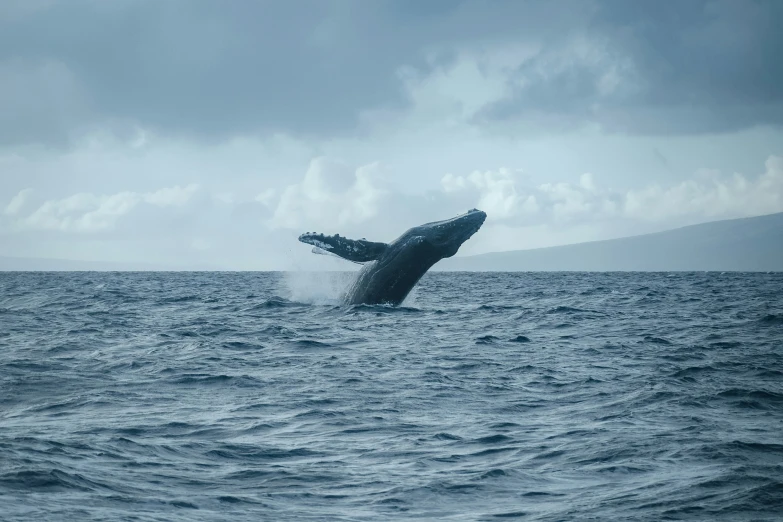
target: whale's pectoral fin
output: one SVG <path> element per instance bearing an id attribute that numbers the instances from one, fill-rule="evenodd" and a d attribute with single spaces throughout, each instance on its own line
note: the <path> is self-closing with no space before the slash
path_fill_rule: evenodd
<path id="1" fill-rule="evenodd" d="M 366 241 L 365 239 L 357 240 L 353 240 L 336 235 L 332 236 L 326 236 L 322 234 L 306 233 L 299 236 L 299 241 L 313 245 L 329 253 L 354 262 L 366 262 L 376 260 L 388 247 L 387 243 Z"/>

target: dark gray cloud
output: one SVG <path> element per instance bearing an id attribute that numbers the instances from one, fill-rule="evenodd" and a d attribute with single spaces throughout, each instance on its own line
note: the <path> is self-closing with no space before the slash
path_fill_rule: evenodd
<path id="1" fill-rule="evenodd" d="M 483 122 L 528 119 L 571 126 L 587 121 L 598 122 L 605 130 L 644 134 L 726 132 L 761 124 L 780 125 L 783 121 L 783 52 L 783 2 L 776 0 L 683 0 L 675 2 L 630 2 L 622 0 L 601 1 L 590 25 L 590 34 L 604 45 L 605 58 L 597 62 L 585 61 L 544 76 L 542 64 L 552 57 L 546 52 L 520 67 L 516 74 L 528 81 L 511 96 L 487 108 L 479 118 Z M 619 83 L 613 92 L 601 92 L 601 78 L 611 71 L 619 75 Z"/>
<path id="2" fill-rule="evenodd" d="M 354 122 L 357 109 L 399 100 L 393 66 L 381 57 L 368 60 L 369 47 L 360 45 L 364 28 L 358 24 L 344 28 L 341 15 L 322 2 L 218 2 L 180 1 L 162 2 L 141 0 L 112 2 L 61 2 L 14 21 L 0 31 L 2 59 L 28 69 L 28 76 L 40 76 L 43 68 L 55 64 L 68 71 L 72 89 L 78 89 L 86 102 L 78 113 L 65 115 L 75 125 L 87 125 L 96 121 L 124 124 L 137 122 L 167 131 L 221 135 L 265 129 L 316 132 L 344 127 Z M 38 117 L 31 121 L 55 127 L 60 115 L 51 113 L 49 123 Z M 54 78 L 54 89 L 66 79 Z M 19 123 L 26 121 L 25 114 L 18 114 Z M 52 129 L 41 128 L 45 137 Z M 66 100 L 56 108 L 67 108 Z M 27 98 L 24 105 L 35 105 Z"/>
<path id="3" fill-rule="evenodd" d="M 31 3 L 24 0 L 3 5 L 0 17 L 0 144 L 27 143 L 65 144 L 79 130 L 101 125 L 122 132 L 137 123 L 163 132 L 218 139 L 242 133 L 281 132 L 305 135 L 330 135 L 354 131 L 361 111 L 377 108 L 404 109 L 409 102 L 397 73 L 403 64 L 423 71 L 449 63 L 449 50 L 518 41 L 540 44 L 543 52 L 514 73 L 528 85 L 482 113 L 478 123 L 535 118 L 568 126 L 596 120 L 611 130 L 646 133 L 727 131 L 761 123 L 783 123 L 783 68 L 781 64 L 783 3 L 776 0 L 645 2 L 608 1 L 528 2 L 511 1 L 315 0 L 278 1 L 144 0 L 77 0 Z M 545 73 L 552 55 L 579 36 L 601 43 L 607 54 L 601 61 L 576 62 Z M 629 65 L 619 73 L 622 81 L 608 94 L 600 89 L 600 79 L 617 63 Z M 425 53 L 442 51 L 442 62 L 425 61 Z"/>
<path id="4" fill-rule="evenodd" d="M 330 134 L 353 129 L 362 110 L 374 108 L 402 108 L 408 103 L 397 73 L 402 64 L 425 68 L 423 50 L 434 45 L 446 46 L 479 38 L 494 38 L 517 31 L 541 35 L 537 12 L 552 19 L 555 27 L 570 17 L 557 16 L 557 10 L 537 0 L 526 7 L 531 17 L 510 16 L 520 10 L 515 3 L 430 1 L 297 0 L 292 2 L 240 0 L 217 2 L 206 0 L 117 0 L 109 3 L 92 0 L 57 1 L 30 7 L 21 1 L 0 12 L 0 79 L 16 88 L 4 90 L 0 107 L 7 116 L 0 129 L 0 142 L 67 142 L 70 132 L 96 124 L 123 130 L 136 123 L 169 132 L 216 137 L 259 131 L 278 131 L 303 134 Z"/>

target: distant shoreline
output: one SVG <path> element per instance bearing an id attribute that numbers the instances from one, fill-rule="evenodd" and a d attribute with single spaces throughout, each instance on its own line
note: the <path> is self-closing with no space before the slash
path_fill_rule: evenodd
<path id="1" fill-rule="evenodd" d="M 648 234 L 612 239 L 533 249 L 489 253 L 445 259 L 436 264 L 432 270 L 438 272 L 699 272 L 783 272 L 783 212 L 761 216 L 715 221 Z M 22 257 L 0 257 L 0 271 L 5 272 L 293 272 L 289 270 L 236 270 L 206 263 L 187 267 L 170 266 L 150 263 L 89 261 Z M 343 269 L 308 270 L 312 272 L 351 272 L 359 268 L 352 266 Z"/>

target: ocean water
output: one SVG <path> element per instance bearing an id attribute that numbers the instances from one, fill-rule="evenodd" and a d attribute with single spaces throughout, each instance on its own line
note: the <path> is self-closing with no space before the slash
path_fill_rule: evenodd
<path id="1" fill-rule="evenodd" d="M 783 274 L 689 273 L 428 273 L 403 307 L 341 306 L 336 298 L 352 274 L 208 273 L 1 273 L 0 278 L 0 520 L 490 520 L 516 517 L 525 520 L 779 520 L 783 509 Z"/>

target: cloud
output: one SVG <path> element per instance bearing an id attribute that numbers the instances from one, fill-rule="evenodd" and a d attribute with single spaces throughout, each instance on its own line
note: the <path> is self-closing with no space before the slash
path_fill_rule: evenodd
<path id="1" fill-rule="evenodd" d="M 541 47 L 507 73 L 508 91 L 505 96 L 485 106 L 476 116 L 477 123 L 488 124 L 497 122 L 514 123 L 524 122 L 527 127 L 536 126 L 551 130 L 567 129 L 593 121 L 603 122 L 605 107 L 613 108 L 638 92 L 642 81 L 631 57 L 624 50 L 616 48 L 606 36 L 581 33 L 564 37 L 561 41 L 547 47 Z"/>
<path id="2" fill-rule="evenodd" d="M 640 190 L 629 190 L 624 197 L 623 214 L 636 219 L 650 221 L 692 216 L 697 216 L 709 218 L 755 216 L 783 211 L 783 158 L 773 155 L 766 160 L 764 173 L 754 180 L 738 173 L 728 176 L 723 176 L 718 172 L 708 172 L 703 174 L 701 179 L 688 180 L 670 187 L 662 187 L 657 183 Z"/>
<path id="3" fill-rule="evenodd" d="M 487 106 L 504 99 L 510 95 L 512 86 L 509 80 L 509 75 L 513 70 L 538 52 L 536 45 L 512 44 L 483 47 L 479 49 L 463 49 L 455 53 L 454 57 L 442 64 L 435 55 L 430 57 L 423 69 L 408 67 L 401 68 L 398 73 L 409 96 L 413 111 L 420 117 L 453 119 L 454 122 L 469 121 Z"/>
<path id="4" fill-rule="evenodd" d="M 783 18 L 783 4 L 773 1 L 711 0 L 671 3 L 664 5 L 605 0 L 596 3 L 590 30 L 565 33 L 561 39 L 518 67 L 512 77 L 514 87 L 511 95 L 487 107 L 480 115 L 483 124 L 502 123 L 509 129 L 518 128 L 521 123 L 560 129 L 589 124 L 597 125 L 605 131 L 647 135 L 727 132 L 758 125 L 783 125 L 783 91 L 778 87 L 783 80 L 783 64 L 773 59 L 774 50 L 783 47 L 783 35 L 776 28 Z"/>
<path id="5" fill-rule="evenodd" d="M 379 205 L 385 194 L 383 173 L 379 164 L 375 163 L 365 165 L 353 170 L 348 165 L 323 157 L 312 160 L 301 182 L 287 186 L 282 192 L 270 222 L 271 226 L 279 228 L 296 228 L 307 225 L 315 224 L 326 227 L 338 226 L 364 222 L 378 214 Z M 272 197 L 268 191 L 259 196 L 262 202 L 269 201 Z"/>
<path id="6" fill-rule="evenodd" d="M 125 191 L 109 195 L 98 195 L 90 193 L 78 193 L 62 199 L 46 201 L 28 216 L 17 219 L 15 223 L 19 229 L 36 230 L 50 230 L 66 232 L 92 233 L 112 229 L 120 218 L 128 214 L 139 205 L 144 203 L 162 208 L 169 207 L 179 207 L 185 205 L 199 187 L 193 184 L 183 188 L 178 186 L 160 189 L 154 192 L 142 193 Z"/>
<path id="7" fill-rule="evenodd" d="M 11 143 L 44 143 L 58 145 L 65 145 L 72 137 L 90 118 L 88 105 L 79 77 L 63 62 L 46 57 L 31 63 L 13 57 L 5 60 L 0 59 L 0 112 L 3 116 L 0 126 L 0 145 Z M 0 32 L 4 23 L 0 19 Z"/>
<path id="8" fill-rule="evenodd" d="M 191 0 L 120 2 L 104 5 L 87 0 L 58 1 L 0 19 L 0 63 L 14 61 L 15 69 L 2 77 L 4 85 L 20 85 L 6 99 L 8 107 L 21 106 L 13 122 L 26 122 L 23 133 L 14 134 L 11 124 L 0 135 L 5 142 L 59 144 L 70 139 L 70 130 L 76 126 L 113 128 L 131 123 L 164 133 L 223 139 L 243 134 L 285 132 L 311 135 L 338 132 L 354 125 L 360 112 L 367 107 L 404 103 L 400 86 L 392 79 L 397 66 L 402 65 L 398 52 L 409 53 L 411 48 L 403 41 L 387 48 L 396 52 L 366 52 L 366 43 L 386 39 L 395 28 L 378 28 L 386 8 L 381 3 L 375 13 L 362 5 L 305 0 L 296 2 L 243 2 L 228 10 L 207 0 Z M 53 84 L 37 64 L 49 62 L 57 65 Z M 71 92 L 67 97 L 80 102 L 77 108 L 58 104 L 65 88 Z M 47 106 L 56 108 L 55 116 L 45 117 Z M 41 111 L 29 102 L 37 98 Z"/>
<path id="9" fill-rule="evenodd" d="M 28 198 L 28 196 L 32 193 L 32 189 L 28 188 L 22 190 L 15 196 L 11 200 L 7 205 L 4 210 L 4 214 L 11 216 L 17 214 L 21 210 Z"/>
<path id="10" fill-rule="evenodd" d="M 777 52 L 783 45 L 783 3 L 776 1 L 714 0 L 656 3 L 615 0 L 500 2 L 457 0 L 444 2 L 299 0 L 290 2 L 241 2 L 228 10 L 209 0 L 102 2 L 83 0 L 36 2 L 7 0 L 0 12 L 0 112 L 6 115 L 0 128 L 0 144 L 69 144 L 77 134 L 98 128 L 122 132 L 139 126 L 155 134 L 224 141 L 240 135 L 281 133 L 319 139 L 362 132 L 365 115 L 379 109 L 403 114 L 413 107 L 439 121 L 444 115 L 480 127 L 538 132 L 596 125 L 608 131 L 640 134 L 725 132 L 759 125 L 783 123 L 783 66 Z"/>
<path id="11" fill-rule="evenodd" d="M 535 195 L 524 195 L 517 192 L 515 177 L 512 171 L 506 168 L 502 168 L 497 171 L 475 171 L 466 177 L 447 174 L 441 180 L 443 190 L 447 193 L 459 191 L 469 188 L 478 191 L 480 195 L 476 206 L 491 215 L 493 219 L 500 220 L 506 219 L 514 216 L 521 212 L 534 213 L 538 211 L 538 206 Z"/>
<path id="12" fill-rule="evenodd" d="M 268 207 L 272 205 L 274 198 L 276 194 L 276 190 L 272 188 L 268 188 L 261 192 L 255 197 L 255 201 L 260 203 L 263 205 Z"/>
<path id="13" fill-rule="evenodd" d="M 442 180 L 443 191 L 447 194 L 467 192 L 472 194 L 477 207 L 488 212 L 488 223 L 502 221 L 524 225 L 543 223 L 574 223 L 612 219 L 667 223 L 678 220 L 744 217 L 783 211 L 783 158 L 774 155 L 767 158 L 765 172 L 754 179 L 738 173 L 727 177 L 716 171 L 698 173 L 694 178 L 668 186 L 655 183 L 642 188 L 619 191 L 599 186 L 591 173 L 582 174 L 578 183 L 561 182 L 530 185 L 516 172 L 506 169 L 482 172 L 476 171 L 467 176 L 445 175 Z"/>
<path id="14" fill-rule="evenodd" d="M 185 187 L 176 186 L 168 188 L 162 188 L 155 192 L 144 194 L 143 199 L 146 202 L 160 207 L 175 206 L 181 206 L 187 203 L 193 195 L 199 188 L 197 184 L 191 184 Z"/>

